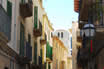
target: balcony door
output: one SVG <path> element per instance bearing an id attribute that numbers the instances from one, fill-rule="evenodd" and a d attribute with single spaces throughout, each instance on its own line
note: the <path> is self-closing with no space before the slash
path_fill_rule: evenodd
<path id="1" fill-rule="evenodd" d="M 37 42 L 35 42 L 34 47 L 34 64 L 37 64 Z"/>
<path id="2" fill-rule="evenodd" d="M 24 27 L 22 23 L 20 25 L 20 55 L 23 56 L 24 56 Z"/>

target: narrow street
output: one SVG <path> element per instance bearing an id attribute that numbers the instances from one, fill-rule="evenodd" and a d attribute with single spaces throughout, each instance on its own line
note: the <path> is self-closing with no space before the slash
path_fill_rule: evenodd
<path id="1" fill-rule="evenodd" d="M 104 5 L 104 0 L 0 0 L 0 69 L 104 69 L 104 59 L 103 61 L 104 55 Z"/>

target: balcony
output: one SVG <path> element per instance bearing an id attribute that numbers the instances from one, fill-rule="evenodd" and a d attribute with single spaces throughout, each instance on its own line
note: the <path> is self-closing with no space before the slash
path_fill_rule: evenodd
<path id="1" fill-rule="evenodd" d="M 45 33 L 45 38 L 41 38 L 40 42 L 42 45 L 46 44 L 47 40 L 47 35 Z"/>
<path id="2" fill-rule="evenodd" d="M 86 24 L 86 22 L 88 22 L 89 18 L 91 19 L 93 24 L 94 24 L 97 31 L 100 31 L 101 32 L 101 31 L 104 31 L 103 27 L 104 28 L 104 20 L 103 20 L 103 14 L 104 14 L 104 3 L 103 2 L 97 2 L 97 1 L 94 1 L 94 2 L 91 1 L 91 2 L 89 2 L 89 4 L 88 3 L 85 3 L 83 2 L 83 5 L 82 5 L 83 7 L 81 8 L 81 10 L 80 10 L 79 21 L 83 21 L 83 23 L 81 23 L 79 22 L 79 28 L 82 29 L 85 23 Z M 84 0 L 83 0 L 84 1 Z M 100 0 L 99 1 L 100 1 Z M 86 2 L 86 1 L 85 1 Z M 85 14 L 86 13 L 86 14 Z"/>
<path id="3" fill-rule="evenodd" d="M 98 32 L 96 32 L 96 35 L 93 42 L 94 42 L 93 47 L 94 45 L 93 51 L 94 49 L 93 57 L 95 57 L 101 52 L 104 47 L 104 36 L 103 38 L 104 33 Z"/>
<path id="4" fill-rule="evenodd" d="M 43 69 L 42 66 L 44 65 L 40 65 L 32 64 L 31 67 L 31 69 Z"/>
<path id="5" fill-rule="evenodd" d="M 90 11 L 88 11 L 91 4 L 92 4 L 92 0 L 81 0 L 80 6 L 80 10 L 79 13 L 80 13 L 79 17 L 79 21 L 84 21 L 88 20 L 88 12 Z"/>
<path id="6" fill-rule="evenodd" d="M 84 25 L 88 23 L 88 20 L 84 21 L 80 21 L 79 24 L 79 29 L 82 29 Z"/>
<path id="7" fill-rule="evenodd" d="M 27 42 L 26 41 L 26 45 L 25 48 L 26 46 L 25 51 L 25 56 L 20 56 L 18 59 L 18 63 L 23 64 L 28 64 L 32 59 L 32 46 Z"/>
<path id="8" fill-rule="evenodd" d="M 0 32 L 0 50 L 1 50 L 6 53 L 6 54 L 15 58 L 19 57 L 19 55 L 9 46 L 6 44 L 9 42 L 6 36 L 4 36 L 6 35 Z"/>
<path id="9" fill-rule="evenodd" d="M 77 57 L 77 62 L 79 66 L 82 66 L 84 63 L 86 66 L 87 61 L 88 63 L 89 55 L 89 49 L 87 48 L 81 48 L 78 50 Z"/>
<path id="10" fill-rule="evenodd" d="M 36 24 L 37 26 L 38 27 L 34 27 L 33 32 L 34 37 L 38 37 L 42 35 L 42 24 L 39 20 L 39 24 Z"/>
<path id="11" fill-rule="evenodd" d="M 22 18 L 31 17 L 32 15 L 32 3 L 21 3 L 20 6 L 20 16 L 24 17 Z"/>

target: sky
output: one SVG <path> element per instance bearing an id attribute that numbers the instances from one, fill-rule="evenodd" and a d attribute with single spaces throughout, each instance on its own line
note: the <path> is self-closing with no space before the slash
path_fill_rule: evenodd
<path id="1" fill-rule="evenodd" d="M 44 7 L 48 17 L 53 26 L 53 27 L 55 30 L 59 29 L 63 29 L 67 30 L 72 27 L 72 21 L 78 21 L 78 13 L 74 12 L 74 0 L 43 0 L 43 7 Z"/>

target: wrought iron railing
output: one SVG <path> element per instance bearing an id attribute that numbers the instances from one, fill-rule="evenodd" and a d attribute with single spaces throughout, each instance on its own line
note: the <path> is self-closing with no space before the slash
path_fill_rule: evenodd
<path id="1" fill-rule="evenodd" d="M 104 3 L 102 2 L 94 2 L 96 3 L 92 3 L 89 8 L 89 19 L 93 20 L 91 21 L 95 26 L 96 28 L 100 28 L 98 27 L 103 28 L 104 28 L 104 14 L 103 16 L 104 12 Z"/>
<path id="2" fill-rule="evenodd" d="M 32 8 L 33 10 L 32 5 L 33 5 L 32 2 L 29 1 L 28 3 L 20 3 L 20 14 L 23 18 L 32 16 L 32 10 L 33 12 Z"/>

